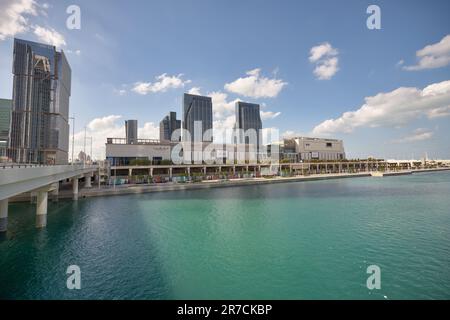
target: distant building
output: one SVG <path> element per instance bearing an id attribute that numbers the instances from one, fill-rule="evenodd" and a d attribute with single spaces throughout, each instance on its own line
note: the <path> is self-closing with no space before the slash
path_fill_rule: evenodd
<path id="1" fill-rule="evenodd" d="M 181 120 L 177 120 L 176 117 L 176 112 L 170 112 L 167 116 L 163 118 L 159 125 L 160 133 L 160 141 L 180 141 L 180 139 L 176 139 L 172 137 L 173 132 L 176 130 L 181 128 Z"/>
<path id="2" fill-rule="evenodd" d="M 212 108 L 212 101 L 210 97 L 189 94 L 185 93 L 183 97 L 183 120 L 182 122 L 183 130 L 187 130 L 190 134 L 190 136 L 186 135 L 183 131 L 183 136 L 182 140 L 185 142 L 212 142 L 212 129 L 213 125 Z M 202 136 L 194 136 L 194 127 L 196 122 L 200 124 Z M 210 136 L 206 137 L 204 136 L 207 131 L 211 133 Z"/>
<path id="3" fill-rule="evenodd" d="M 9 141 L 9 136 L 11 116 L 12 100 L 8 99 L 0 99 L 0 157 L 6 157 L 6 153 Z"/>
<path id="4" fill-rule="evenodd" d="M 260 108 L 259 104 L 247 103 L 238 101 L 235 105 L 235 117 L 236 115 L 235 129 L 239 129 L 236 139 L 236 143 L 247 144 L 251 143 L 249 136 L 245 135 L 246 132 L 251 129 L 255 131 L 257 141 L 253 142 L 259 147 L 262 139 L 262 123 L 260 115 Z"/>
<path id="5" fill-rule="evenodd" d="M 137 120 L 126 120 L 125 123 L 126 138 L 127 144 L 133 144 L 137 142 L 138 136 L 138 124 Z"/>
<path id="6" fill-rule="evenodd" d="M 341 160 L 345 159 L 345 152 L 343 142 L 342 140 L 332 139 L 327 139 L 303 137 L 297 137 L 293 138 L 285 139 L 280 147 L 281 159 L 289 160 L 295 162 L 314 160 Z"/>
<path id="7" fill-rule="evenodd" d="M 10 156 L 14 162 L 54 164 L 66 164 L 68 160 L 69 132 L 68 118 L 69 110 L 69 100 L 71 92 L 71 69 L 63 51 L 58 52 L 54 46 L 18 39 L 14 39 L 13 82 L 12 114 L 9 147 Z"/>

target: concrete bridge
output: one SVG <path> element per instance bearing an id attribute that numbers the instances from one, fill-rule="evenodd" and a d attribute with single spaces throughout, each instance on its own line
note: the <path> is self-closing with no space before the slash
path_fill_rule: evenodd
<path id="1" fill-rule="evenodd" d="M 54 165 L 50 166 L 18 164 L 11 165 L 0 165 L 0 232 L 6 232 L 7 228 L 9 198 L 28 192 L 32 192 L 36 193 L 36 227 L 45 227 L 47 222 L 47 213 L 48 193 L 51 192 L 57 195 L 59 188 L 59 182 L 69 179 L 72 179 L 73 200 L 78 200 L 78 179 L 86 177 L 85 187 L 91 187 L 91 178 L 98 169 L 97 165 Z"/>

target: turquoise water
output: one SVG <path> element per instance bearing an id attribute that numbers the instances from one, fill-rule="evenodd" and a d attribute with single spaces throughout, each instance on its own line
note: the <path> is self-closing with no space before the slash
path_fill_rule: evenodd
<path id="1" fill-rule="evenodd" d="M 450 171 L 384 178 L 359 178 L 160 193 L 85 199 L 76 202 L 64 201 L 49 204 L 48 225 L 43 231 L 34 228 L 34 207 L 29 204 L 10 204 L 9 232 L 0 242 L 0 298 L 17 299 L 229 299 L 385 299 L 450 299 Z M 371 290 L 366 288 L 366 268 L 373 263 L 381 268 L 381 290 Z M 81 269 L 81 290 L 67 290 L 66 285 L 66 267 L 77 264 Z"/>

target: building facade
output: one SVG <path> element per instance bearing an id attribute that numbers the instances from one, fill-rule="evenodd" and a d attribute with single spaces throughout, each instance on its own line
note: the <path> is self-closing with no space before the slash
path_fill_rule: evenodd
<path id="1" fill-rule="evenodd" d="M 12 100 L 8 99 L 0 99 L 0 158 L 5 159 L 7 155 L 7 149 L 9 141 L 9 136 L 11 116 Z"/>
<path id="2" fill-rule="evenodd" d="M 137 120 L 126 120 L 125 123 L 126 138 L 127 144 L 133 144 L 137 143 L 138 137 L 138 124 Z"/>
<path id="3" fill-rule="evenodd" d="M 236 118 L 235 127 L 236 131 L 235 140 L 236 144 L 246 144 L 244 145 L 254 144 L 257 152 L 260 148 L 260 145 L 262 141 L 262 123 L 260 115 L 260 108 L 259 104 L 256 104 L 238 101 L 235 105 L 235 114 Z"/>
<path id="4" fill-rule="evenodd" d="M 327 161 L 328 160 L 341 160 L 345 159 L 345 153 L 343 141 L 335 139 L 327 139 L 304 137 L 296 137 L 294 138 L 284 139 L 282 146 L 280 148 L 281 158 L 293 162 L 297 162 L 315 160 Z"/>
<path id="5" fill-rule="evenodd" d="M 113 166 L 123 166 L 132 164 L 133 160 L 144 160 L 151 164 L 157 164 L 164 160 L 169 161 L 171 158 L 171 143 L 162 143 L 158 140 L 148 139 L 138 139 L 134 144 L 128 144 L 125 138 L 107 138 L 106 149 L 106 160 Z"/>
<path id="6" fill-rule="evenodd" d="M 213 126 L 212 105 L 212 101 L 211 97 L 195 95 L 185 93 L 183 97 L 183 119 L 182 123 L 183 129 L 183 135 L 182 140 L 185 142 L 212 142 L 212 130 Z M 201 137 L 199 131 L 198 133 L 194 129 L 197 124 L 199 130 L 201 130 Z M 189 134 L 185 134 L 186 130 Z M 205 135 L 208 131 L 209 135 Z"/>
<path id="7" fill-rule="evenodd" d="M 160 133 L 160 141 L 180 141 L 180 139 L 176 139 L 175 137 L 172 137 L 173 132 L 178 129 L 181 129 L 181 120 L 177 120 L 176 117 L 176 112 L 170 112 L 167 116 L 163 118 L 159 125 Z"/>
<path id="8" fill-rule="evenodd" d="M 71 69 L 63 51 L 58 52 L 54 46 L 47 45 L 18 39 L 14 39 L 13 76 L 13 91 L 11 127 L 8 153 L 14 162 L 23 163 L 62 164 L 68 163 L 69 130 L 68 120 L 69 116 L 69 102 L 71 91 Z"/>

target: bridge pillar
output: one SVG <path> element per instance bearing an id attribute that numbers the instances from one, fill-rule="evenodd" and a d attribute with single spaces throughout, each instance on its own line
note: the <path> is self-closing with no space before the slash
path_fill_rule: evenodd
<path id="1" fill-rule="evenodd" d="M 59 198 L 59 182 L 53 185 L 54 189 L 52 192 L 52 193 L 51 197 L 53 202 L 58 202 Z"/>
<path id="2" fill-rule="evenodd" d="M 41 191 L 41 190 L 37 192 L 36 221 L 36 227 L 41 228 L 46 226 L 47 222 L 47 216 L 48 196 L 48 191 Z"/>
<path id="3" fill-rule="evenodd" d="M 7 231 L 8 215 L 8 205 L 9 199 L 3 199 L 5 200 L 0 200 L 0 233 L 5 232 Z"/>
<path id="4" fill-rule="evenodd" d="M 90 188 L 92 187 L 91 180 L 91 174 L 89 174 L 91 173 L 87 174 L 83 177 L 85 177 L 85 188 Z"/>
<path id="5" fill-rule="evenodd" d="M 73 200 L 78 200 L 78 177 L 74 177 L 72 178 L 73 194 Z"/>

